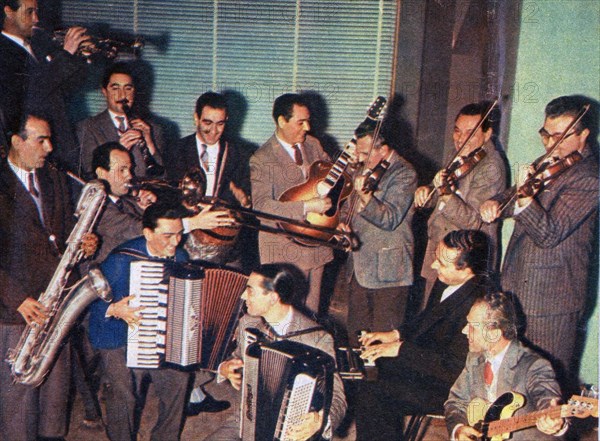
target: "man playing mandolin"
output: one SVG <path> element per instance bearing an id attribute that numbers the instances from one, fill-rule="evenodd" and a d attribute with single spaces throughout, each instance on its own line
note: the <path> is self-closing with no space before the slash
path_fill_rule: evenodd
<path id="1" fill-rule="evenodd" d="M 478 398 L 491 403 L 508 392 L 519 394 L 524 398 L 524 406 L 515 406 L 518 415 L 524 415 L 537 410 L 545 409 L 555 406 L 561 394 L 554 372 L 549 362 L 520 343 L 517 338 L 517 322 L 513 300 L 509 295 L 499 292 L 493 292 L 480 299 L 476 300 L 467 317 L 468 322 L 463 331 L 469 342 L 469 352 L 465 368 L 452 387 L 445 408 L 446 423 L 453 440 L 460 441 L 468 441 L 481 438 L 495 440 L 493 428 L 476 425 L 482 418 L 486 409 L 481 405 L 468 404 Z M 502 432 L 517 431 L 511 436 L 513 440 L 532 440 L 555 439 L 566 432 L 568 425 L 558 412 L 553 415 L 542 415 L 533 422 L 537 427 L 524 430 L 509 425 L 503 428 Z M 481 418 L 475 415 L 481 412 Z M 518 401 L 517 396 L 513 402 Z"/>

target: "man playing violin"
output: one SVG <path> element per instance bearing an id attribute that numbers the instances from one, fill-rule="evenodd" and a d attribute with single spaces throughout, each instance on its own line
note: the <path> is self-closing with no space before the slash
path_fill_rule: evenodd
<path id="1" fill-rule="evenodd" d="M 489 108 L 489 104 L 484 102 L 465 105 L 459 112 L 454 123 L 453 140 L 456 151 L 462 149 L 461 155 L 447 168 L 439 171 L 433 181 L 433 186 L 420 186 L 415 193 L 415 207 L 434 207 L 428 222 L 428 241 L 421 274 L 426 280 L 425 295 L 429 293 L 437 276 L 430 266 L 435 258 L 435 248 L 439 242 L 448 232 L 463 229 L 480 229 L 488 235 L 490 240 L 490 255 L 488 261 L 491 269 L 495 270 L 498 259 L 498 245 L 499 225 L 483 224 L 479 214 L 479 207 L 485 201 L 506 188 L 506 164 L 492 142 L 493 128 L 493 113 L 474 131 Z M 448 174 L 448 169 L 460 172 Z"/>
<path id="2" fill-rule="evenodd" d="M 412 212 L 412 196 L 416 187 L 416 173 L 412 165 L 394 151 L 381 136 L 374 138 L 374 126 L 364 122 L 356 130 L 355 162 L 364 163 L 367 170 L 373 170 L 385 160 L 389 165 L 378 184 L 364 188 L 376 177 L 358 176 L 354 183 L 357 199 L 351 218 L 347 221 L 360 242 L 360 248 L 349 255 L 346 273 L 349 279 L 349 295 L 348 328 L 351 344 L 356 345 L 356 331 L 374 329 L 385 331 L 396 329 L 402 324 L 410 289 L 413 282 L 413 237 L 411 228 Z"/>
<path id="3" fill-rule="evenodd" d="M 539 132 L 546 151 L 553 151 L 544 161 L 534 165 L 535 169 L 559 170 L 537 187 L 538 192 L 518 190 L 516 200 L 506 204 L 506 209 L 500 210 L 502 204 L 514 193 L 514 188 L 482 204 L 481 215 L 484 221 L 493 222 L 501 217 L 512 217 L 516 222 L 504 259 L 501 281 L 503 289 L 517 295 L 526 317 L 525 338 L 547 353 L 556 364 L 560 376 L 561 368 L 568 374 L 573 357 L 578 326 L 583 314 L 589 286 L 588 281 L 592 254 L 598 247 L 594 244 L 595 226 L 598 210 L 598 163 L 593 147 L 598 133 L 597 122 L 589 111 L 579 122 L 567 130 L 585 104 L 589 104 L 590 100 L 580 96 L 564 96 L 552 100 L 546 107 L 544 125 Z M 562 136 L 564 140 L 554 149 L 555 144 Z M 562 160 L 565 166 L 557 167 Z"/>

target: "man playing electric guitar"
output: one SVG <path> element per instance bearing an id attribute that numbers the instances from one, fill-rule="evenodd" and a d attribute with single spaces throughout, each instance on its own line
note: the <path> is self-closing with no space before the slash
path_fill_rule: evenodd
<path id="1" fill-rule="evenodd" d="M 489 402 L 493 402 L 505 392 L 516 392 L 524 396 L 525 405 L 517 411 L 517 416 L 556 405 L 561 393 L 550 363 L 536 353 L 522 345 L 517 339 L 517 324 L 513 299 L 502 293 L 490 293 L 475 302 L 467 316 L 468 323 L 463 330 L 469 341 L 469 352 L 465 368 L 452 387 L 445 405 L 445 414 L 446 422 L 452 441 L 468 441 L 482 438 L 487 439 L 487 434 L 469 425 L 468 405 L 474 398 L 482 398 Z M 567 431 L 569 425 L 563 418 L 544 415 L 536 421 L 536 427 L 512 433 L 512 440 L 555 440 Z"/>

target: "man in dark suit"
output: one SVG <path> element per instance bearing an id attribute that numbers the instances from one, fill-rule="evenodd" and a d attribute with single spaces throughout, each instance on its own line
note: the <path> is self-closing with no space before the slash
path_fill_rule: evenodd
<path id="1" fill-rule="evenodd" d="M 77 27 L 71 28 L 66 32 L 62 49 L 58 48 L 43 31 L 33 31 L 38 22 L 37 0 L 2 0 L 1 4 L 0 19 L 2 23 L 2 33 L 0 39 L 0 108 L 4 111 L 8 129 L 16 131 L 24 112 L 32 112 L 44 117 L 50 124 L 53 135 L 54 152 L 53 157 L 63 164 L 74 168 L 77 155 L 77 143 L 67 114 L 66 97 L 67 93 L 77 87 L 85 76 L 85 61 L 76 54 L 78 49 L 88 38 L 85 28 Z"/>
<path id="2" fill-rule="evenodd" d="M 366 162 L 365 167 L 372 170 L 382 161 L 387 161 L 389 166 L 377 186 L 371 191 L 363 191 L 365 176 L 356 177 L 354 187 L 359 198 L 350 225 L 360 242 L 360 248 L 350 254 L 347 273 L 350 278 L 349 289 L 348 321 L 347 327 L 351 345 L 356 346 L 356 331 L 376 329 L 382 331 L 397 329 L 403 323 L 410 287 L 413 282 L 413 238 L 411 222 L 413 194 L 416 188 L 416 173 L 411 165 L 390 148 L 384 139 L 380 137 L 373 139 L 374 127 L 368 124 L 361 124 L 356 131 L 356 157 L 358 162 Z"/>
<path id="3" fill-rule="evenodd" d="M 122 107 L 125 102 L 130 109 L 135 109 L 135 79 L 129 65 L 125 63 L 116 63 L 107 69 L 102 79 L 101 90 L 106 100 L 107 109 L 96 115 L 79 122 L 77 126 L 77 135 L 80 147 L 78 169 L 80 175 L 87 176 L 93 173 L 91 165 L 93 151 L 98 146 L 110 141 L 118 142 L 132 152 L 134 162 L 134 174 L 138 177 L 146 177 L 150 175 L 142 153 L 143 143 L 147 148 L 150 158 L 160 165 L 162 164 L 163 136 L 161 127 L 148 118 L 135 117 L 130 120 Z"/>
<path id="4" fill-rule="evenodd" d="M 0 164 L 0 255 L 0 360 L 6 360 L 9 348 L 15 348 L 26 324 L 34 322 L 43 324 L 49 312 L 37 299 L 47 287 L 58 265 L 74 220 L 65 176 L 45 164 L 46 157 L 52 152 L 51 133 L 48 122 L 37 116 L 27 115 L 19 131 L 12 135 L 8 158 Z M 43 384 L 37 388 L 12 382 L 9 363 L 0 362 L 0 433 L 9 440 L 34 440 L 38 437 L 66 437 L 68 416 L 68 396 L 70 381 L 69 351 L 67 345 L 60 353 L 54 366 Z"/>
<path id="5" fill-rule="evenodd" d="M 331 206 L 331 200 L 327 198 L 317 197 L 304 201 L 292 201 L 282 202 L 278 200 L 285 191 L 306 181 L 308 170 L 311 164 L 316 161 L 329 159 L 318 140 L 308 134 L 310 127 L 310 111 L 303 97 L 297 94 L 283 94 L 274 101 L 273 116 L 276 125 L 275 134 L 260 147 L 251 158 L 250 163 L 253 207 L 258 210 L 297 220 L 304 220 L 308 213 L 324 214 Z M 259 232 L 259 250 L 261 263 L 286 262 L 292 263 L 300 268 L 309 281 L 310 289 L 306 301 L 306 307 L 317 315 L 319 311 L 321 283 L 325 264 L 332 260 L 333 256 L 332 250 L 322 246 L 310 247 L 301 245 L 286 236 Z"/>
<path id="6" fill-rule="evenodd" d="M 453 441 L 470 441 L 483 435 L 468 424 L 471 419 L 477 421 L 483 418 L 473 414 L 484 411 L 482 404 L 472 409 L 472 413 L 468 413 L 468 405 L 476 398 L 492 403 L 504 393 L 513 392 L 523 395 L 525 401 L 524 406 L 516 411 L 515 416 L 521 416 L 556 405 L 560 397 L 560 389 L 550 363 L 532 350 L 522 345 L 517 339 L 517 323 L 513 298 L 502 293 L 491 292 L 482 298 L 477 299 L 467 315 L 468 322 L 463 331 L 467 337 L 469 345 L 469 352 L 464 369 L 452 387 L 444 407 L 447 427 Z M 538 418 L 536 422 L 537 427 L 514 432 L 510 439 L 517 441 L 544 440 L 558 440 L 557 436 L 566 432 L 568 426 L 563 418 L 546 415 Z"/>
<path id="7" fill-rule="evenodd" d="M 140 190 L 136 198 L 129 196 L 132 177 L 132 167 L 131 152 L 117 142 L 109 142 L 98 146 L 93 152 L 92 167 L 97 178 L 102 180 L 107 184 L 108 200 L 96 228 L 96 233 L 100 236 L 101 244 L 94 261 L 98 263 L 103 262 L 110 252 L 119 245 L 126 241 L 138 236 L 142 226 L 142 213 L 148 206 L 156 201 L 156 196 L 148 190 Z"/>
<path id="8" fill-rule="evenodd" d="M 563 142 L 554 150 L 555 143 L 580 111 L 590 100 L 580 96 L 564 96 L 552 100 L 546 107 L 544 124 L 539 132 L 546 151 L 552 153 L 547 159 L 549 166 L 567 158 L 574 159 L 572 165 L 554 178 L 543 183 L 538 193 L 519 192 L 515 202 L 510 203 L 503 212 L 499 212 L 500 201 L 508 199 L 504 193 L 482 205 L 481 212 L 484 221 L 492 222 L 501 215 L 515 218 L 515 227 L 505 254 L 501 280 L 503 289 L 516 295 L 526 317 L 525 339 L 547 354 L 559 373 L 566 372 L 569 379 L 575 380 L 576 374 L 571 372 L 577 333 L 588 293 L 593 253 L 597 252 L 597 246 L 594 242 L 598 212 L 599 192 L 598 160 L 593 148 L 598 132 L 598 124 L 592 108 L 566 135 Z"/>
<path id="9" fill-rule="evenodd" d="M 396 331 L 367 333 L 359 339 L 366 347 L 361 356 L 370 361 L 376 360 L 378 371 L 378 382 L 360 384 L 356 414 L 357 440 L 393 440 L 400 439 L 402 416 L 417 413 L 441 413 L 450 388 L 464 366 L 464 361 L 468 350 L 467 343 L 461 333 L 466 323 L 466 314 L 475 300 L 485 293 L 486 285 L 485 275 L 486 270 L 488 245 L 485 234 L 475 230 L 460 230 L 449 232 L 438 245 L 435 260 L 432 265 L 438 276 L 425 310 Z"/>
<path id="10" fill-rule="evenodd" d="M 490 255 L 488 262 L 492 271 L 497 271 L 499 259 L 499 248 L 498 244 L 499 224 L 489 225 L 482 222 L 478 210 L 482 203 L 506 188 L 506 168 L 504 160 L 492 141 L 493 129 L 500 121 L 494 121 L 495 112 L 485 119 L 477 131 L 473 132 L 489 108 L 489 102 L 467 104 L 459 112 L 455 120 L 453 134 L 454 147 L 458 151 L 470 137 L 459 157 L 452 162 L 463 161 L 475 155 L 484 156 L 469 172 L 465 172 L 451 187 L 448 193 L 442 191 L 446 182 L 447 171 L 442 170 L 437 173 L 433 181 L 433 186 L 420 186 L 415 193 L 415 207 L 433 207 L 428 223 L 428 241 L 421 272 L 421 276 L 426 280 L 425 295 L 429 293 L 437 277 L 436 272 L 431 269 L 431 264 L 435 258 L 435 250 L 439 242 L 449 231 L 463 229 L 480 229 L 488 235 L 490 242 Z M 427 202 L 427 197 L 433 190 L 433 194 Z"/>
<path id="11" fill-rule="evenodd" d="M 247 345 L 247 328 L 255 328 L 273 338 L 299 342 L 321 350 L 335 358 L 335 354 L 332 337 L 321 326 L 298 311 L 293 304 L 298 302 L 297 295 L 298 280 L 288 265 L 268 264 L 260 267 L 251 273 L 242 297 L 246 301 L 247 313 L 240 320 L 237 331 L 237 346 L 231 358 L 220 365 L 218 370 L 221 380 L 229 380 L 235 389 L 240 390 L 242 383 L 242 375 L 240 370 L 243 366 L 243 359 Z M 341 422 L 345 414 L 347 405 L 342 380 L 336 372 L 334 376 L 333 393 L 328 426 L 329 437 Z M 306 417 L 306 424 L 299 428 L 294 439 L 307 439 L 321 426 L 322 418 L 317 412 L 313 412 Z M 229 420 L 223 428 L 208 439 L 231 440 L 239 439 L 239 422 L 237 418 Z"/>
<path id="12" fill-rule="evenodd" d="M 248 208 L 250 204 L 248 179 L 243 180 L 242 168 L 248 165 L 242 162 L 243 157 L 233 144 L 223 138 L 228 117 L 227 103 L 223 95 L 213 92 L 206 92 L 197 99 L 194 116 L 196 127 L 196 133 L 182 138 L 173 149 L 168 152 L 167 173 L 170 180 L 181 181 L 188 172 L 199 170 L 204 177 L 205 196 Z M 235 262 L 234 266 L 241 266 L 241 250 L 256 245 L 244 229 L 238 234 L 238 239 L 230 242 L 210 243 L 203 242 L 201 234 L 192 233 L 187 238 L 185 245 L 191 259 L 199 259 L 221 264 L 231 264 Z M 215 218 L 215 228 L 219 221 L 224 221 L 228 216 L 221 210 L 211 210 Z"/>
<path id="13" fill-rule="evenodd" d="M 158 419 L 152 431 L 152 439 L 169 440 L 178 440 L 182 426 L 183 412 L 190 373 L 166 368 L 146 369 L 131 369 L 126 366 L 126 349 L 128 338 L 128 326 L 139 324 L 141 308 L 129 306 L 130 296 L 130 263 L 137 260 L 158 260 L 171 259 L 182 262 L 187 260 L 187 254 L 178 246 L 182 238 L 183 228 L 181 218 L 185 213 L 183 207 L 176 205 L 154 204 L 144 211 L 143 220 L 143 236 L 128 241 L 113 251 L 100 267 L 111 287 L 114 298 L 110 304 L 102 301 L 92 303 L 90 310 L 89 335 L 93 347 L 99 350 L 102 360 L 105 389 L 107 434 L 112 441 L 137 440 L 135 417 L 136 411 L 141 411 L 139 395 L 144 378 L 149 377 L 153 382 L 159 400 Z"/>

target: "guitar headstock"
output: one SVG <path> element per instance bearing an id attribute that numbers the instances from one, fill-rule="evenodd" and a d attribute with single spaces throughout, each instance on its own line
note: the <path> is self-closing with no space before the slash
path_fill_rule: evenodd
<path id="1" fill-rule="evenodd" d="M 561 417 L 565 418 L 567 417 L 586 418 L 592 416 L 598 418 L 598 399 L 587 397 L 574 395 L 569 399 L 568 403 L 561 408 Z"/>
<path id="2" fill-rule="evenodd" d="M 378 96 L 372 103 L 369 108 L 367 112 L 367 118 L 373 120 L 379 120 L 383 119 L 385 113 L 385 109 L 387 104 L 387 99 L 382 96 Z"/>

